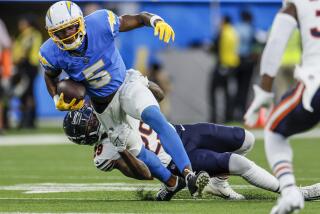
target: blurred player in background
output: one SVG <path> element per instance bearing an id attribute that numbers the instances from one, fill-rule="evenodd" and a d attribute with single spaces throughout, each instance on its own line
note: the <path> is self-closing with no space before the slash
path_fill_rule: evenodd
<path id="1" fill-rule="evenodd" d="M 275 18 L 268 42 L 263 53 L 260 72 L 262 76 L 260 86 L 256 85 L 254 87 L 255 97 L 250 107 L 244 117 L 246 126 L 254 126 L 258 118 L 258 112 L 261 107 L 267 107 L 270 111 L 273 101 L 272 85 L 279 68 L 284 50 L 291 35 L 298 26 L 302 37 L 303 55 L 301 65 L 297 66 L 295 72 L 295 77 L 299 82 L 295 89 L 287 92 L 283 97 L 279 104 L 274 107 L 265 128 L 265 149 L 268 161 L 273 172 L 280 182 L 280 187 L 281 195 L 276 206 L 274 206 L 271 212 L 273 214 L 283 214 L 290 213 L 303 209 L 304 205 L 303 197 L 297 186 L 293 172 L 292 158 L 293 158 L 292 150 L 288 140 L 289 136 L 309 130 L 319 122 L 320 116 L 320 75 L 319 71 L 320 45 L 319 41 L 320 35 L 319 27 L 320 25 L 320 13 L 318 9 L 320 6 L 320 1 L 285 0 L 284 6 Z"/>
<path id="2" fill-rule="evenodd" d="M 20 98 L 20 106 L 21 114 L 19 123 L 17 128 L 35 128 L 36 114 L 36 103 L 34 95 L 34 84 L 38 71 L 39 62 L 38 58 L 38 54 L 42 41 L 42 36 L 40 32 L 37 28 L 37 18 L 33 15 L 24 15 L 19 18 L 18 24 L 19 34 L 15 40 L 13 46 L 13 61 L 16 67 L 17 72 L 12 80 L 18 84 L 15 88 L 15 95 Z M 17 89 L 21 88 L 21 90 Z"/>
<path id="3" fill-rule="evenodd" d="M 188 155 L 195 170 L 199 171 L 204 170 L 208 172 L 212 178 L 210 184 L 203 190 L 207 193 L 215 195 L 226 199 L 237 200 L 246 199 L 243 195 L 235 192 L 226 181 L 218 178 L 219 175 L 235 175 L 240 176 L 253 185 L 266 190 L 274 192 L 279 192 L 279 183 L 277 179 L 269 173 L 251 161 L 244 157 L 252 148 L 254 144 L 254 137 L 250 132 L 238 127 L 230 127 L 207 123 L 200 123 L 192 125 L 173 125 L 175 129 L 181 138 Z M 92 108 L 84 106 L 81 110 L 69 112 L 65 117 L 63 127 L 66 135 L 74 143 L 82 145 L 95 145 L 94 154 L 94 164 L 98 169 L 106 172 L 116 169 L 120 170 L 124 175 L 137 179 L 150 179 L 150 173 L 145 172 L 146 168 L 140 167 L 141 163 L 134 158 L 135 156 L 140 160 L 141 153 L 145 150 L 149 150 L 155 154 L 161 161 L 163 167 L 167 167 L 175 178 L 178 188 L 173 189 L 164 185 L 157 195 L 157 200 L 170 200 L 175 193 L 185 187 L 184 182 L 179 182 L 179 172 L 172 159 L 163 149 L 156 133 L 147 125 L 139 121 L 132 118 L 134 126 L 131 128 L 116 127 L 113 132 L 105 133 L 98 120 L 94 114 Z M 320 197 L 320 188 L 319 183 L 308 187 L 304 187 L 300 189 L 306 200 L 314 200 Z M 129 158 L 134 162 L 128 161 L 126 157 L 131 154 L 123 154 L 124 151 L 129 151 L 134 157 Z M 137 138 L 125 137 L 126 133 L 137 134 Z M 114 139 L 126 141 L 125 143 L 117 142 Z M 136 171 L 141 169 L 141 173 Z"/>
<path id="4" fill-rule="evenodd" d="M 119 33 L 145 26 L 154 26 L 154 34 L 167 43 L 175 37 L 173 29 L 159 16 L 145 12 L 133 15 L 116 16 L 111 10 L 99 10 L 83 18 L 81 9 L 75 3 L 68 1 L 59 1 L 51 6 L 46 15 L 46 28 L 51 38 L 44 43 L 40 50 L 40 60 L 45 70 L 45 79 L 48 91 L 53 98 L 57 109 L 66 111 L 78 109 L 83 106 L 84 100 L 77 102 L 75 98 L 69 103 L 65 103 L 63 93 L 57 95 L 57 78 L 63 70 L 69 75 L 72 80 L 83 83 L 90 98 L 101 124 L 108 130 L 121 124 L 128 124 L 127 117 L 129 115 L 150 125 L 159 135 L 165 150 L 171 155 L 186 180 L 187 185 L 192 195 L 201 190 L 209 180 L 209 176 L 206 172 L 193 173 L 190 161 L 184 149 L 180 138 L 168 123 L 166 119 L 161 112 L 158 103 L 149 89 L 147 79 L 134 69 L 127 71 L 121 56 L 115 44 L 115 39 Z"/>
<path id="5" fill-rule="evenodd" d="M 252 14 L 248 11 L 242 11 L 240 17 L 241 15 L 241 22 L 236 25 L 236 30 L 238 34 L 239 38 L 239 47 L 238 51 L 240 59 L 240 63 L 235 72 L 236 73 L 237 87 L 237 93 L 235 99 L 234 119 L 237 121 L 242 121 L 243 114 L 245 113 L 247 105 L 247 99 L 255 64 L 253 53 L 253 48 L 255 40 L 254 36 L 255 34 L 253 23 L 253 19 Z"/>
<path id="6" fill-rule="evenodd" d="M 5 127 L 5 126 L 8 127 L 8 123 L 4 120 L 8 119 L 6 117 L 4 107 L 5 109 L 5 98 L 6 98 L 5 94 L 8 89 L 9 83 L 9 78 L 11 75 L 12 64 L 11 57 L 11 40 L 5 25 L 1 19 L 0 20 L 0 135 Z"/>
<path id="7" fill-rule="evenodd" d="M 230 16 L 225 16 L 221 22 L 220 31 L 214 45 L 214 51 L 217 56 L 217 62 L 214 69 L 210 85 L 211 118 L 210 120 L 211 122 L 222 123 L 234 120 L 233 119 L 234 101 L 236 90 L 235 69 L 239 66 L 240 60 L 238 53 L 239 40 L 237 32 L 232 23 L 232 20 Z"/>

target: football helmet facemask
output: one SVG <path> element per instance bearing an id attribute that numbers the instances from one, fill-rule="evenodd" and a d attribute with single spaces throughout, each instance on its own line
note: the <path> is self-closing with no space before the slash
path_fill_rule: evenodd
<path id="1" fill-rule="evenodd" d="M 63 129 L 69 140 L 77 144 L 82 145 L 93 145 L 102 139 L 106 134 L 101 126 L 101 124 L 94 113 L 92 107 L 85 106 L 79 110 L 73 111 L 69 111 L 66 115 L 63 122 Z"/>
<path id="2" fill-rule="evenodd" d="M 78 5 L 70 1 L 59 1 L 54 4 L 48 9 L 45 20 L 46 22 L 46 28 L 49 35 L 59 48 L 63 50 L 74 50 L 78 48 L 82 43 L 84 39 L 86 33 L 84 19 L 81 9 Z"/>

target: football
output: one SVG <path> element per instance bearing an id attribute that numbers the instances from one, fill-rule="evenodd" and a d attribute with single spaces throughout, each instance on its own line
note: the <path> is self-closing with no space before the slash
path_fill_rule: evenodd
<path id="1" fill-rule="evenodd" d="M 60 95 L 62 92 L 64 95 L 64 101 L 68 103 L 72 101 L 73 98 L 76 98 L 78 103 L 79 99 L 80 100 L 84 99 L 86 92 L 85 86 L 82 83 L 74 81 L 70 79 L 65 79 L 60 81 L 59 81 L 57 85 L 57 93 Z"/>

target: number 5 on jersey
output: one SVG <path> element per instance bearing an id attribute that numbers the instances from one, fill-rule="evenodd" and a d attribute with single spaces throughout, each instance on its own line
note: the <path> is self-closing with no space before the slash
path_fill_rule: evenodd
<path id="1" fill-rule="evenodd" d="M 102 69 L 105 65 L 105 64 L 101 58 L 100 60 L 91 66 L 87 68 L 83 71 L 82 72 L 85 77 L 87 81 L 90 85 L 91 86 L 96 89 L 100 88 L 108 84 L 111 80 L 111 76 L 108 71 L 104 70 L 99 70 Z"/>

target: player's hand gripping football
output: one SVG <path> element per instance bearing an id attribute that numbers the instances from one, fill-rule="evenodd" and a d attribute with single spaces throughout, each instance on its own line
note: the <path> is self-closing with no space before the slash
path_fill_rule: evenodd
<path id="1" fill-rule="evenodd" d="M 173 42 L 175 38 L 175 33 L 171 26 L 165 22 L 163 21 L 158 21 L 154 29 L 154 36 L 158 36 L 159 34 L 159 39 L 164 41 L 165 43 L 169 43 L 169 42 L 171 38 Z"/>
<path id="2" fill-rule="evenodd" d="M 121 152 L 125 150 L 126 149 L 128 140 L 132 130 L 127 124 L 121 124 L 113 129 L 109 129 L 108 134 L 109 139 L 111 142 L 116 148 L 118 152 Z"/>
<path id="3" fill-rule="evenodd" d="M 79 110 L 80 109 L 84 106 L 84 99 L 79 101 L 80 102 L 76 103 L 77 101 L 76 97 L 75 99 L 74 97 L 70 103 L 66 103 L 64 100 L 64 95 L 62 92 L 59 97 L 59 95 L 55 95 L 54 100 L 56 108 L 57 109 L 61 111 Z"/>
<path id="4" fill-rule="evenodd" d="M 258 85 L 254 85 L 253 87 L 254 91 L 254 99 L 249 108 L 244 116 L 245 125 L 249 127 L 254 127 L 257 122 L 259 118 L 259 110 L 263 107 L 267 108 L 267 116 L 268 116 L 271 110 L 273 105 L 273 101 L 274 95 L 272 92 L 268 92 L 264 90 L 259 86 Z"/>

